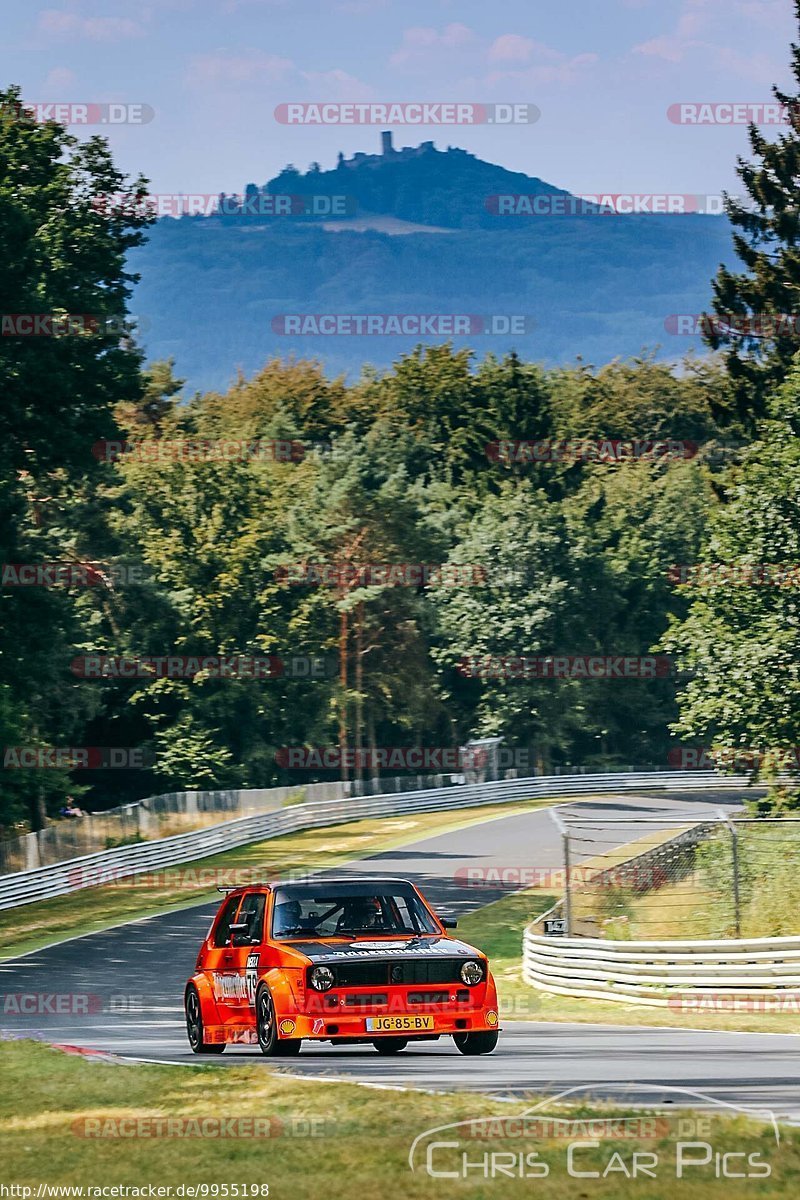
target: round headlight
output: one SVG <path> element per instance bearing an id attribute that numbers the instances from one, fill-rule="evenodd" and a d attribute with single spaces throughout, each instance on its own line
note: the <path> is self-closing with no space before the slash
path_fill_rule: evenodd
<path id="1" fill-rule="evenodd" d="M 464 963 L 461 968 L 460 973 L 462 981 L 469 986 L 474 986 L 480 983 L 484 977 L 484 971 L 482 966 L 478 961 L 471 960 Z"/>
<path id="2" fill-rule="evenodd" d="M 331 969 L 325 966 L 316 966 L 311 970 L 310 980 L 312 987 L 319 991 L 323 992 L 328 990 L 333 986 L 334 980 L 334 976 Z"/>

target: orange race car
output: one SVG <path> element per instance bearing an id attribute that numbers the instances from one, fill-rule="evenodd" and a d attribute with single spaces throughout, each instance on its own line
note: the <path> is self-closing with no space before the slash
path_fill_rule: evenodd
<path id="1" fill-rule="evenodd" d="M 185 1005 L 188 1039 L 195 1054 L 221 1053 L 227 1044 L 257 1043 L 266 1056 L 289 1056 L 299 1052 L 302 1040 L 373 1044 L 379 1053 L 392 1054 L 405 1048 L 409 1040 L 438 1039 L 441 1034 L 451 1034 L 459 1050 L 467 1056 L 492 1052 L 498 1041 L 497 994 L 485 955 L 446 933 L 456 922 L 438 920 L 414 885 L 404 880 L 384 878 L 334 879 L 233 889 L 225 898 L 198 955 L 195 973 L 185 987 Z"/>

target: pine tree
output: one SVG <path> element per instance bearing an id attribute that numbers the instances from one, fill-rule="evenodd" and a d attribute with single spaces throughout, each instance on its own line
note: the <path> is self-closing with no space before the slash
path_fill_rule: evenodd
<path id="1" fill-rule="evenodd" d="M 766 395 L 785 378 L 800 343 L 800 202 L 800 45 L 791 44 L 795 94 L 789 95 L 774 86 L 774 97 L 786 110 L 789 129 L 774 141 L 767 140 L 753 123 L 748 129 L 753 161 L 738 158 L 737 173 L 746 190 L 747 198 L 726 197 L 726 212 L 734 228 L 733 240 L 736 252 L 747 270 L 735 274 L 722 265 L 713 283 L 713 315 L 704 315 L 704 338 L 714 351 L 723 347 L 725 365 L 732 383 L 737 412 L 719 415 L 741 420 L 751 428 L 764 411 Z M 800 28 L 800 0 L 794 0 L 796 16 Z"/>

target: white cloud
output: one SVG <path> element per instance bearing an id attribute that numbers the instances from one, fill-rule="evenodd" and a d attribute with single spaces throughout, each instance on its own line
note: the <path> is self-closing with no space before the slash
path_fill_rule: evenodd
<path id="1" fill-rule="evenodd" d="M 49 36 L 85 39 L 98 42 L 107 42 L 123 40 L 144 35 L 144 29 L 139 23 L 128 18 L 99 16 L 88 17 L 53 9 L 45 9 L 39 15 L 37 25 L 39 30 Z"/>
<path id="2" fill-rule="evenodd" d="M 532 40 L 517 34 L 504 34 L 497 38 L 489 48 L 488 57 L 490 62 L 514 62 L 525 63 L 529 61 L 537 44 Z"/>
<path id="3" fill-rule="evenodd" d="M 776 26 L 786 23 L 788 9 L 783 0 L 685 0 L 685 7 L 673 32 L 659 35 L 633 47 L 633 53 L 675 64 L 683 62 L 694 52 L 701 52 L 707 63 L 741 77 L 760 82 L 769 82 L 780 71 L 778 64 L 770 63 L 766 56 L 741 53 L 713 39 L 716 32 L 721 28 L 729 34 L 737 16 L 745 21 Z"/>
<path id="4" fill-rule="evenodd" d="M 316 88 L 321 99 L 336 101 L 353 101 L 368 100 L 374 96 L 374 91 L 370 86 L 357 78 L 340 69 L 335 69 L 325 72 L 302 72 L 303 78 L 309 83 Z"/>
<path id="5" fill-rule="evenodd" d="M 401 47 L 391 56 L 390 62 L 396 66 L 413 66 L 429 62 L 431 54 L 438 56 L 445 52 L 466 50 L 475 45 L 477 40 L 474 31 L 460 23 L 452 23 L 440 30 L 430 27 L 414 27 L 404 30 Z"/>
<path id="6" fill-rule="evenodd" d="M 322 72 L 301 70 L 293 60 L 256 50 L 240 53 L 221 50 L 215 53 L 195 56 L 189 63 L 187 74 L 190 84 L 222 92 L 252 85 L 269 85 L 278 84 L 303 90 L 311 87 L 314 100 L 349 101 L 365 100 L 374 97 L 373 89 L 363 81 L 339 68 Z"/>
<path id="7" fill-rule="evenodd" d="M 70 88 L 76 82 L 76 77 L 73 71 L 66 67 L 54 67 L 47 75 L 44 82 L 44 87 L 52 93 Z"/>
<path id="8" fill-rule="evenodd" d="M 490 45 L 487 56 L 488 61 L 496 67 L 482 82 L 491 87 L 505 83 L 516 86 L 538 87 L 556 84 L 572 84 L 590 67 L 600 60 L 596 53 L 586 52 L 569 56 L 543 43 L 513 35 L 503 35 Z"/>
<path id="9" fill-rule="evenodd" d="M 188 71 L 192 84 L 228 84 L 237 85 L 255 82 L 281 82 L 297 69 L 295 64 L 288 59 L 256 50 L 238 54 L 223 51 L 196 56 L 190 60 Z"/>

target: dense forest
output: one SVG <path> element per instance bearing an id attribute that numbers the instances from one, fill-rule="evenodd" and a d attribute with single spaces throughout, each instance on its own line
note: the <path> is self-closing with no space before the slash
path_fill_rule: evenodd
<path id="1" fill-rule="evenodd" d="M 419 345 L 384 371 L 367 365 L 355 381 L 334 376 L 317 361 L 276 357 L 223 393 L 185 394 L 171 362 L 149 362 L 124 322 L 135 283 L 129 258 L 147 235 L 146 181 L 121 178 L 101 138 L 79 143 L 57 124 L 26 119 L 15 88 L 0 96 L 0 245 L 7 267 L 0 284 L 3 314 L 50 314 L 61 335 L 25 336 L 12 320 L 0 341 L 3 393 L 0 480 L 3 578 L 0 590 L 0 723 L 4 749 L 0 825 L 40 824 L 71 794 L 95 809 L 166 790 L 252 786 L 338 776 L 336 769 L 293 770 L 286 748 L 453 748 L 480 737 L 500 737 L 535 769 L 667 764 L 675 746 L 794 747 L 800 714 L 796 565 L 800 563 L 800 375 L 796 336 L 782 324 L 752 336 L 729 318 L 790 310 L 800 277 L 796 168 L 800 139 L 794 127 L 770 145 L 751 129 L 753 160 L 739 168 L 752 203 L 728 202 L 742 275 L 721 269 L 708 294 L 716 317 L 708 354 L 671 368 L 646 356 L 562 369 L 448 344 Z M 600 678 L 575 663 L 656 656 L 657 670 Z M 748 586 L 711 583 L 703 564 L 751 567 Z M 104 755 L 128 749 L 139 758 L 111 770 Z M 93 314 L 66 327 L 68 314 Z"/>

